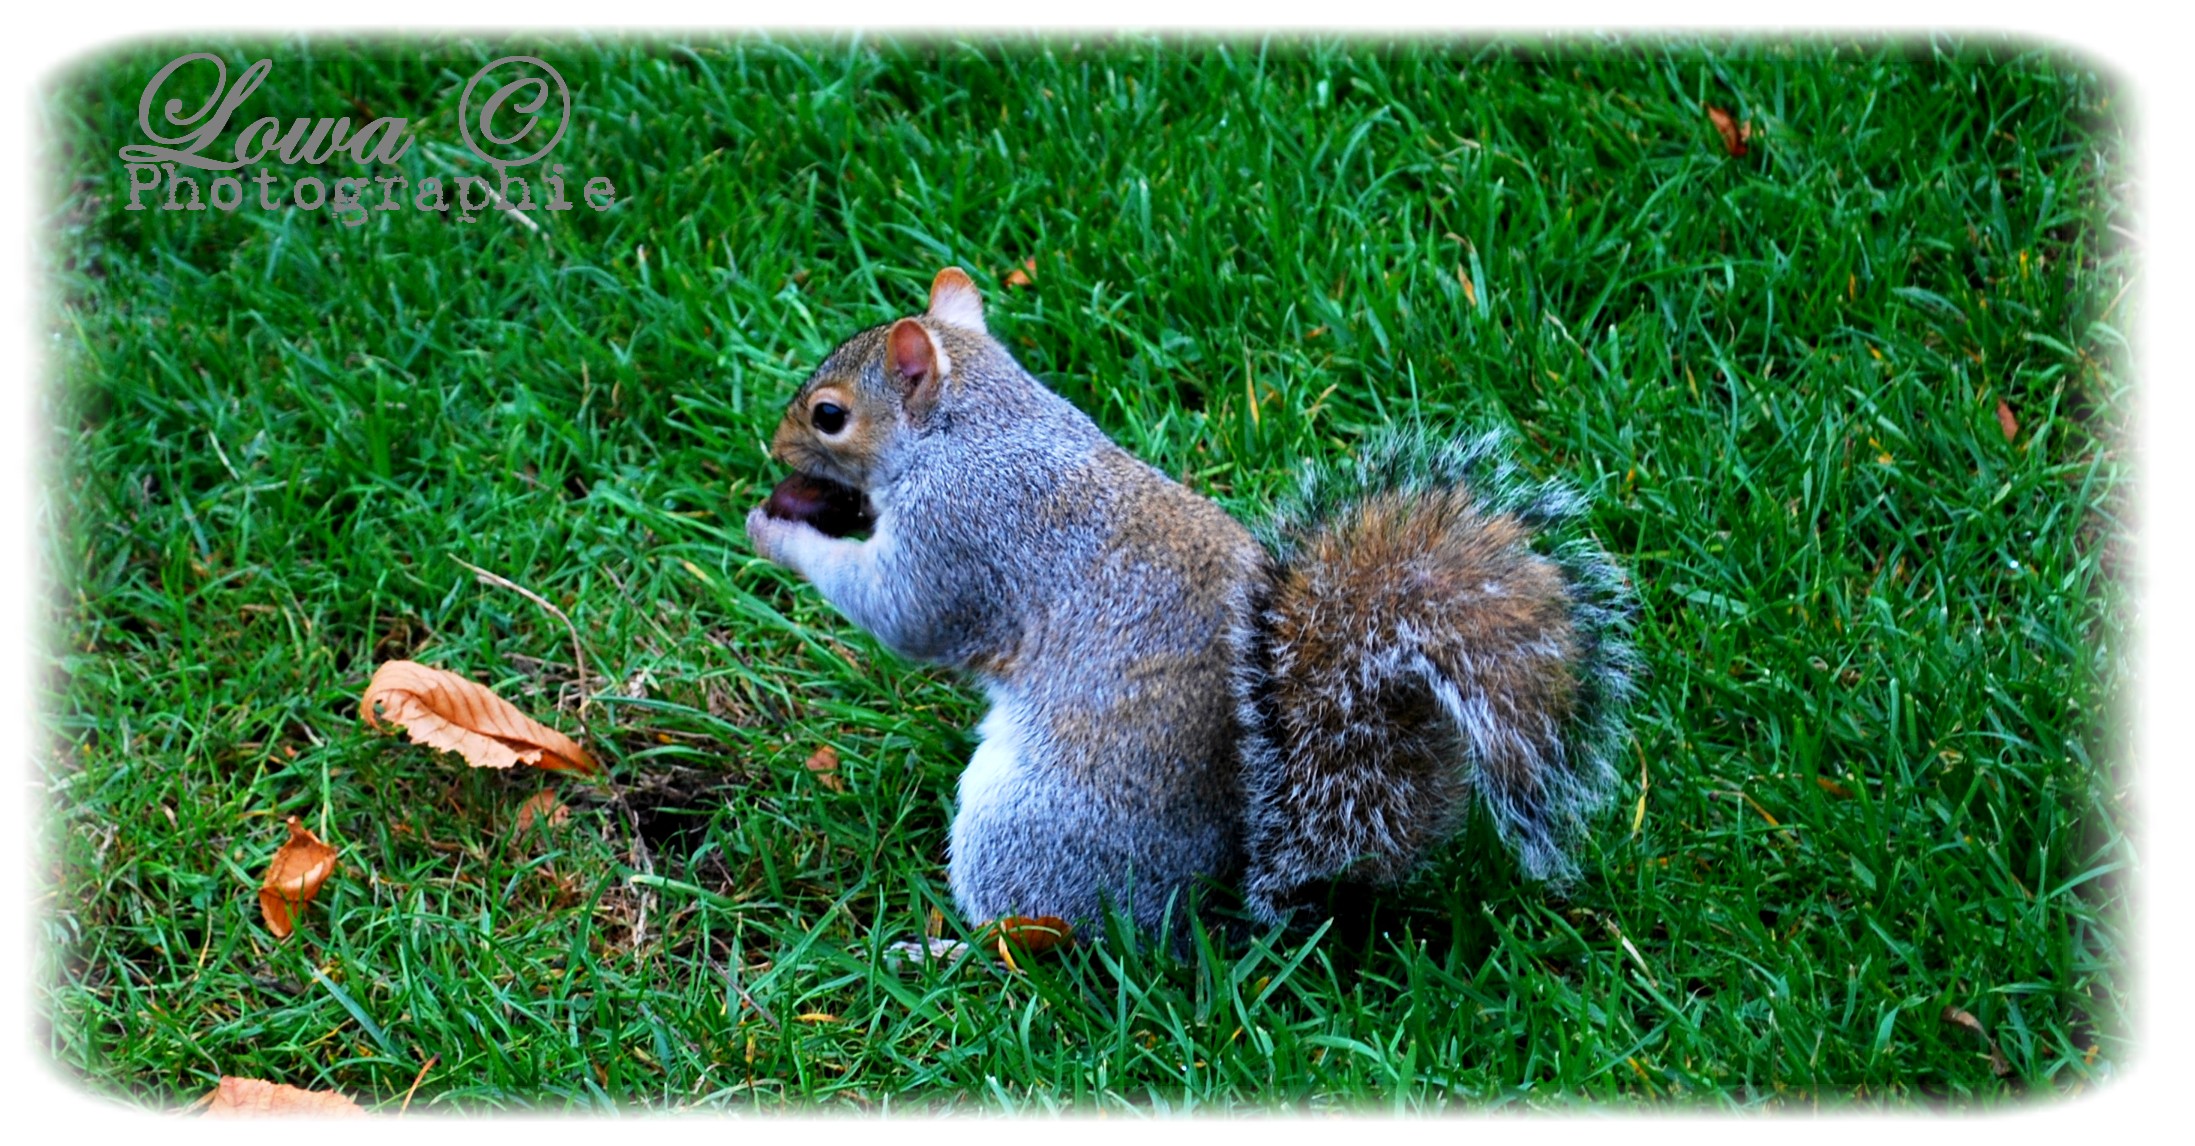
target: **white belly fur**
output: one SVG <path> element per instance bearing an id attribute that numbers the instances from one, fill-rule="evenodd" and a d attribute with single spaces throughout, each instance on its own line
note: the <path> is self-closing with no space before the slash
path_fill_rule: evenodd
<path id="1" fill-rule="evenodd" d="M 1011 703 L 994 698 L 993 705 L 977 728 L 980 742 L 959 780 L 957 817 L 984 816 L 1003 810 L 1019 777 L 1022 733 L 1020 715 Z"/>

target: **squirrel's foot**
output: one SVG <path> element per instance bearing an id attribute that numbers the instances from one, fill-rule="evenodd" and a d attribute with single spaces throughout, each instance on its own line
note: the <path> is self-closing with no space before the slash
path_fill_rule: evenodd
<path id="1" fill-rule="evenodd" d="M 935 962 L 950 962 L 973 950 L 971 946 L 961 941 L 930 937 L 919 940 L 906 940 L 893 943 L 885 949 L 885 960 L 890 969 L 897 970 L 904 966 Z"/>

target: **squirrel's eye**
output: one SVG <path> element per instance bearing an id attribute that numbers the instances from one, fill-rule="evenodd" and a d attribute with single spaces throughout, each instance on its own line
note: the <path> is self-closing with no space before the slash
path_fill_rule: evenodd
<path id="1" fill-rule="evenodd" d="M 844 429 L 848 414 L 846 409 L 834 403 L 822 402 L 815 405 L 811 411 L 811 421 L 816 429 L 825 434 L 835 434 Z"/>

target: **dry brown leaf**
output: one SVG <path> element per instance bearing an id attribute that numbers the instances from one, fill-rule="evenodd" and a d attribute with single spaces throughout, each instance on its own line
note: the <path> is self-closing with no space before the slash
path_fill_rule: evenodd
<path id="1" fill-rule="evenodd" d="M 2014 412 L 2006 401 L 2000 399 L 1996 405 L 1996 415 L 2001 430 L 2008 443 L 2015 442 L 2019 429 L 2019 424 Z"/>
<path id="2" fill-rule="evenodd" d="M 2000 1077 L 2010 1074 L 2010 1065 L 2001 1053 L 1994 1039 L 1990 1037 L 1980 1021 L 1969 1012 L 1946 1004 L 1941 1014 L 1942 1021 L 1966 1030 L 1986 1043 L 1992 1072 Z"/>
<path id="3" fill-rule="evenodd" d="M 285 939 L 293 933 L 295 924 L 335 868 L 337 852 L 316 837 L 293 815 L 286 820 L 290 836 L 275 854 L 264 877 L 259 899 L 265 923 L 278 939 Z"/>
<path id="4" fill-rule="evenodd" d="M 544 789 L 528 799 L 520 808 L 516 816 L 516 832 L 523 833 L 532 828 L 537 821 L 544 821 L 548 828 L 560 827 L 568 821 L 570 814 L 569 808 L 559 800 L 554 790 Z"/>
<path id="5" fill-rule="evenodd" d="M 1072 930 L 1070 925 L 1059 917 L 1049 916 L 1031 917 L 1007 916 L 995 921 L 1001 935 L 1031 953 L 1040 953 L 1072 942 Z"/>
<path id="6" fill-rule="evenodd" d="M 1021 267 L 1010 270 L 1003 280 L 1005 287 L 1014 288 L 1031 285 L 1036 268 L 1036 260 L 1032 257 L 1024 260 Z"/>
<path id="7" fill-rule="evenodd" d="M 844 792 L 848 789 L 844 780 L 838 773 L 839 757 L 835 749 L 827 744 L 818 748 L 806 761 L 805 767 L 826 788 L 835 792 Z"/>
<path id="8" fill-rule="evenodd" d="M 1062 918 L 1050 916 L 1033 917 L 1003 916 L 988 925 L 1001 958 L 1011 970 L 1019 971 L 1011 952 L 1016 948 L 1028 954 L 1041 954 L 1072 943 L 1072 928 Z"/>
<path id="9" fill-rule="evenodd" d="M 296 1115 L 322 1117 L 343 1117 L 362 1116 L 367 1112 L 350 1098 L 333 1091 L 316 1091 L 255 1079 L 223 1076 L 220 1080 L 205 1112 L 208 1117 L 255 1117 Z"/>
<path id="10" fill-rule="evenodd" d="M 1841 784 L 1827 777 L 1821 776 L 1815 776 L 1816 784 L 1832 796 L 1847 799 L 1852 798 L 1852 792 Z"/>
<path id="11" fill-rule="evenodd" d="M 563 734 L 533 720 L 483 685 L 446 671 L 408 661 L 388 661 L 378 667 L 361 702 L 361 715 L 369 726 L 380 729 L 383 719 L 404 727 L 413 742 L 460 754 L 474 767 L 508 768 L 519 762 L 551 770 L 596 774 L 600 769 L 583 748 Z"/>
<path id="12" fill-rule="evenodd" d="M 1710 105 L 1705 108 L 1707 115 L 1721 139 L 1727 154 L 1733 157 L 1744 157 L 1749 151 L 1748 144 L 1751 132 L 1750 120 L 1742 124 L 1738 123 L 1730 113 L 1718 107 Z"/>

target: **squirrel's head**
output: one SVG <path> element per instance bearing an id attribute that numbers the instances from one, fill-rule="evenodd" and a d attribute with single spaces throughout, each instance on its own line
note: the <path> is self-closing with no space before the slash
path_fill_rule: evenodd
<path id="1" fill-rule="evenodd" d="M 803 473 L 867 491 L 902 442 L 928 424 L 955 381 L 954 349 L 966 357 L 981 353 L 990 342 L 984 323 L 982 302 L 974 282 L 959 267 L 946 267 L 933 279 L 926 313 L 865 330 L 838 346 L 811 375 L 790 403 L 772 439 L 771 456 Z"/>

